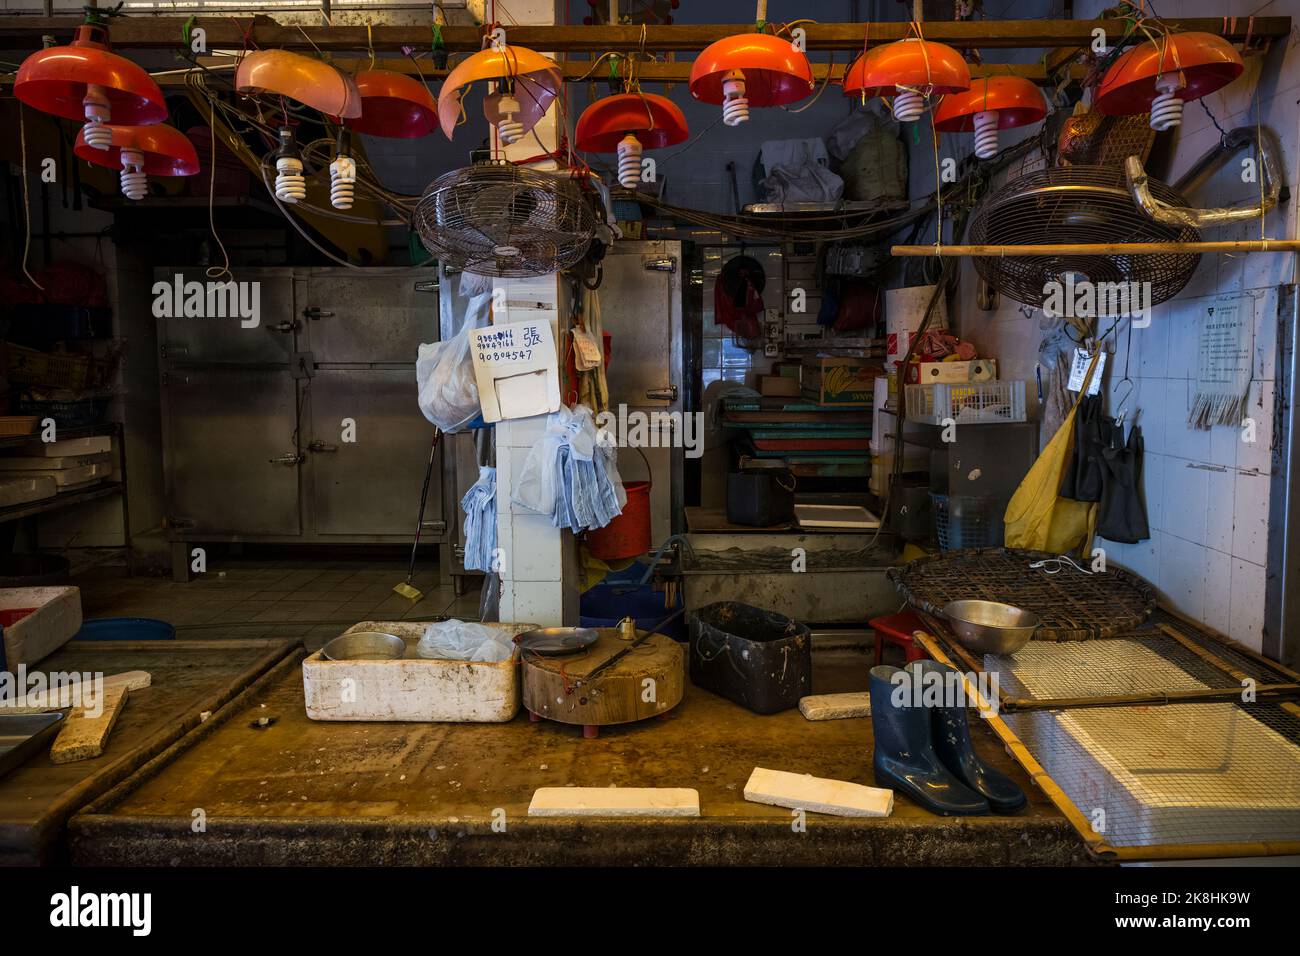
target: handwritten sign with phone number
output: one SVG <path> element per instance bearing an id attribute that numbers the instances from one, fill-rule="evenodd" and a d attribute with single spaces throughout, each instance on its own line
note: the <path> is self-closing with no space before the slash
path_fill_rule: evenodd
<path id="1" fill-rule="evenodd" d="M 542 336 L 536 325 L 503 326 L 479 333 L 474 341 L 475 359 L 479 363 L 487 365 L 503 363 L 526 362 L 532 360 L 534 348 L 542 343 Z"/>

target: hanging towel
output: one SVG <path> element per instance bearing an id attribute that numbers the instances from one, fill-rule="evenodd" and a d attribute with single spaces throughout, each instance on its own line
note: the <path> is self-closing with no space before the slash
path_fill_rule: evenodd
<path id="1" fill-rule="evenodd" d="M 481 466 L 479 479 L 468 490 L 460 502 L 460 506 L 465 515 L 463 527 L 464 535 L 464 565 L 467 570 L 493 571 L 493 554 L 496 548 L 497 535 L 496 508 L 496 468 L 489 466 Z"/>
<path id="2" fill-rule="evenodd" d="M 528 452 L 512 495 L 513 501 L 530 510 L 548 515 L 555 527 L 567 527 L 575 532 L 604 527 L 620 513 L 627 499 L 617 468 L 615 446 L 599 440 L 591 410 L 580 404 L 571 409 L 564 407 L 549 416 L 546 431 Z"/>

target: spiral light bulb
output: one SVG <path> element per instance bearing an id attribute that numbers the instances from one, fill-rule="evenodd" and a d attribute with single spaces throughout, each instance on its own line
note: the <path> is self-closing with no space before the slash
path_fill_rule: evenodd
<path id="1" fill-rule="evenodd" d="M 725 74 L 722 85 L 723 95 L 722 109 L 724 125 L 735 127 L 749 120 L 749 102 L 746 96 L 746 82 L 742 71 L 736 69 Z"/>
<path id="2" fill-rule="evenodd" d="M 350 156 L 340 153 L 330 165 L 331 183 L 331 203 L 336 208 L 346 210 L 352 208 L 354 195 L 354 187 L 357 177 L 355 160 Z"/>
<path id="3" fill-rule="evenodd" d="M 1155 82 L 1155 87 L 1160 93 L 1152 100 L 1149 124 L 1152 129 L 1158 131 L 1165 131 L 1181 124 L 1184 107 L 1184 101 L 1177 93 L 1185 86 L 1183 77 L 1180 71 L 1159 75 Z"/>
<path id="4" fill-rule="evenodd" d="M 999 135 L 998 131 L 999 115 L 997 110 L 990 110 L 976 113 L 973 120 L 975 153 L 979 159 L 989 159 L 997 154 L 999 145 Z"/>
<path id="5" fill-rule="evenodd" d="M 111 119 L 111 109 L 105 88 L 98 84 L 88 84 L 86 94 L 83 100 L 84 115 L 86 122 L 84 133 L 85 142 L 94 148 L 106 150 L 111 146 L 112 132 L 105 124 Z"/>
<path id="6" fill-rule="evenodd" d="M 120 155 L 122 166 L 122 170 L 120 174 L 120 184 L 122 193 L 131 200 L 142 200 L 147 194 L 148 190 L 147 175 L 142 170 L 144 159 L 142 152 L 136 149 L 122 148 Z"/>
<path id="7" fill-rule="evenodd" d="M 618 144 L 617 148 L 618 166 L 618 180 L 621 186 L 628 189 L 635 189 L 641 178 L 641 166 L 643 150 L 643 144 L 632 134 L 628 132 Z"/>
<path id="8" fill-rule="evenodd" d="M 503 93 L 498 100 L 498 107 L 500 118 L 497 123 L 497 129 L 499 137 L 504 144 L 509 145 L 519 141 L 524 135 L 523 123 L 516 118 L 522 109 L 518 100 L 512 93 Z"/>

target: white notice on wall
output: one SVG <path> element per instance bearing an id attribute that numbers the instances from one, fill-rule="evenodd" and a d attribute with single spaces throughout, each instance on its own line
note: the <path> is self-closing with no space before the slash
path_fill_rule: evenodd
<path id="1" fill-rule="evenodd" d="M 546 319 L 525 322 L 495 325 L 471 331 L 471 347 L 476 379 L 484 421 L 489 423 L 507 419 L 527 417 L 558 411 L 560 404 L 558 361 L 551 325 Z"/>

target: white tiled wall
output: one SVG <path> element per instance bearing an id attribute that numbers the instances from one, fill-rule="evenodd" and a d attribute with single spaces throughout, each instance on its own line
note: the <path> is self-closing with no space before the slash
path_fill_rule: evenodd
<path id="1" fill-rule="evenodd" d="M 1262 648 L 1276 344 L 1277 285 L 1295 280 L 1295 257 L 1291 255 L 1205 256 L 1187 288 L 1178 297 L 1156 308 L 1150 328 L 1133 330 L 1128 365 L 1134 385 L 1126 406 L 1138 411 L 1146 446 L 1144 486 L 1152 538 L 1135 546 L 1102 542 L 1111 560 L 1148 578 L 1172 606 L 1255 648 Z M 1198 315 L 1216 295 L 1247 294 L 1253 303 L 1255 364 L 1248 414 L 1256 424 L 1255 442 L 1243 442 L 1240 428 L 1191 429 L 1186 422 L 1193 394 Z M 1270 214 L 1265 226 L 1268 237 L 1294 237 L 1300 180 L 1300 43 L 1293 34 L 1264 57 L 1248 57 L 1246 74 L 1204 101 L 1225 129 L 1258 123 L 1270 127 L 1282 141 L 1291 198 L 1287 208 Z M 976 312 L 964 295 L 959 305 L 962 333 L 999 358 L 1002 375 L 1033 380 L 1040 315 L 1004 299 L 995 313 Z M 1218 140 L 1219 134 L 1200 104 L 1188 104 L 1166 180 L 1172 182 Z M 1259 185 L 1241 183 L 1240 166 L 1230 164 L 1186 198 L 1197 206 L 1227 206 L 1257 197 Z M 1155 5 L 1165 16 L 1219 16 L 1226 12 L 1261 15 L 1290 15 L 1300 23 L 1300 0 L 1275 0 L 1262 6 L 1228 12 L 1221 1 L 1192 0 L 1176 5 L 1166 1 Z M 1121 332 L 1108 381 L 1112 414 L 1129 388 L 1120 384 L 1129 338 Z M 1242 226 L 1204 230 L 1205 239 L 1258 238 L 1258 221 Z M 1095 15 L 1097 3 L 1075 9 L 1077 18 Z M 973 270 L 966 266 L 962 284 L 974 282 Z"/>

